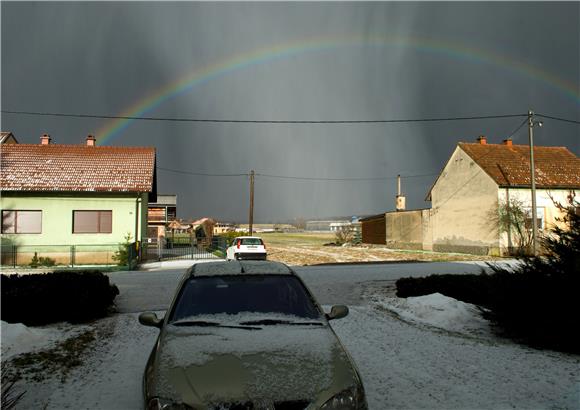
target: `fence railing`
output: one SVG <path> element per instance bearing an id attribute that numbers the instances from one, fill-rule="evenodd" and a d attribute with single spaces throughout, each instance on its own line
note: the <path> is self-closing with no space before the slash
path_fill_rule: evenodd
<path id="1" fill-rule="evenodd" d="M 176 237 L 168 241 L 158 241 L 138 243 L 131 243 L 126 245 L 116 244 L 103 244 L 95 245 L 91 244 L 71 245 L 29 245 L 1 244 L 0 249 L 0 263 L 1 267 L 22 268 L 26 267 L 35 268 L 48 268 L 92 266 L 118 266 L 119 268 L 131 270 L 140 262 L 182 259 L 215 259 L 225 257 L 227 242 L 225 238 L 220 237 L 208 238 Z"/>
<path id="2" fill-rule="evenodd" d="M 117 244 L 101 244 L 97 245 L 93 244 L 69 245 L 15 245 L 13 244 L 0 246 L 0 264 L 4 267 L 30 267 L 34 268 L 45 267 L 67 267 L 90 266 L 118 266 L 132 269 L 137 261 L 138 254 L 136 245 L 134 243 L 127 245 L 125 252 L 121 251 L 121 245 Z"/>
<path id="3" fill-rule="evenodd" d="M 159 241 L 143 242 L 140 250 L 141 261 L 154 261 L 184 259 L 213 259 L 225 257 L 225 252 L 227 247 L 227 243 L 226 239 L 221 237 L 205 238 L 198 238 L 186 236 L 174 236 L 173 238 L 169 237 L 163 241 Z"/>

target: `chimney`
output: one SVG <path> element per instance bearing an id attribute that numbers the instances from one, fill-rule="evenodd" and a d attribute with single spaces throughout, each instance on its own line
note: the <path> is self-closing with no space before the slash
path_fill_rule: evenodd
<path id="1" fill-rule="evenodd" d="M 483 135 L 482 135 L 478 137 L 477 140 L 478 141 L 480 145 L 485 145 L 487 144 L 487 140 L 485 136 Z"/>
<path id="2" fill-rule="evenodd" d="M 43 134 L 40 139 L 41 141 L 41 145 L 49 145 L 51 140 L 51 139 L 50 135 L 46 134 Z"/>
<path id="3" fill-rule="evenodd" d="M 96 138 L 92 135 L 88 135 L 86 138 L 86 145 L 89 146 L 95 146 L 96 144 Z"/>
<path id="4" fill-rule="evenodd" d="M 405 196 L 401 194 L 401 178 L 399 174 L 397 177 L 397 186 L 396 207 L 396 211 L 404 211 L 406 206 L 406 200 Z"/>
<path id="5" fill-rule="evenodd" d="M 512 139 L 510 138 L 503 140 L 503 144 L 507 146 L 512 146 Z"/>

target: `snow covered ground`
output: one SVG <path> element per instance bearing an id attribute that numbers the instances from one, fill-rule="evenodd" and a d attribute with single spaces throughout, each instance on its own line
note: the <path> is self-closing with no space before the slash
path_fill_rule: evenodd
<path id="1" fill-rule="evenodd" d="M 363 379 L 370 409 L 492 409 L 503 408 L 540 409 L 580 409 L 580 357 L 548 351 L 534 350 L 495 338 L 475 307 L 437 294 L 415 298 L 402 299 L 373 294 L 362 304 L 352 307 L 348 317 L 331 323 L 357 364 Z M 123 313 L 95 322 L 89 326 L 109 329 L 95 333 L 110 335 L 96 340 L 80 366 L 71 371 L 62 382 L 59 374 L 46 374 L 41 382 L 20 382 L 17 387 L 27 392 L 18 408 L 77 409 L 141 409 L 141 379 L 146 360 L 157 336 L 157 330 L 138 325 L 136 313 Z M 66 338 L 75 327 L 63 325 L 40 329 L 28 329 L 2 322 L 2 352 L 13 352 L 50 346 L 59 336 Z M 34 337 L 23 338 L 26 333 Z M 2 360 L 10 358 L 7 353 Z"/>

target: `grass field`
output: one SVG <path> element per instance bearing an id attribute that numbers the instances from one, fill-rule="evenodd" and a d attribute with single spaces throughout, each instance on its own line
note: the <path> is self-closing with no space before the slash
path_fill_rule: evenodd
<path id="1" fill-rule="evenodd" d="M 280 246 L 285 245 L 302 245 L 321 246 L 326 243 L 333 242 L 335 238 L 335 234 L 328 232 L 329 233 L 313 232 L 287 233 L 279 233 L 260 233 L 255 235 L 262 237 L 261 238 L 265 241 L 266 245 Z"/>

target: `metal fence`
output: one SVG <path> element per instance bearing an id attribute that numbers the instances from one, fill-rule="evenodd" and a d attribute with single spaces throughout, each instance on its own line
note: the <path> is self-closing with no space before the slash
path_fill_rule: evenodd
<path id="1" fill-rule="evenodd" d="M 138 257 L 137 246 L 133 243 L 126 246 L 125 251 L 123 245 L 115 244 L 91 245 L 1 245 L 0 250 L 0 264 L 4 267 L 29 267 L 34 268 L 51 267 L 106 266 L 117 266 L 132 269 L 137 262 Z"/>
<path id="2" fill-rule="evenodd" d="M 225 238 L 219 237 L 208 238 L 182 237 L 175 237 L 162 241 L 157 241 L 145 242 L 141 245 L 140 254 L 142 261 L 155 261 L 185 259 L 216 259 L 225 257 L 225 253 L 227 246 L 227 242 Z"/>
<path id="3" fill-rule="evenodd" d="M 110 244 L 94 245 L 90 244 L 72 245 L 29 245 L 1 244 L 0 249 L 0 263 L 1 267 L 21 268 L 25 267 L 36 268 L 57 268 L 89 266 L 116 266 L 122 269 L 132 270 L 140 262 L 185 259 L 197 260 L 202 259 L 219 259 L 224 257 L 227 246 L 227 240 L 221 237 L 205 238 L 176 237 L 169 240 L 126 244 Z"/>

